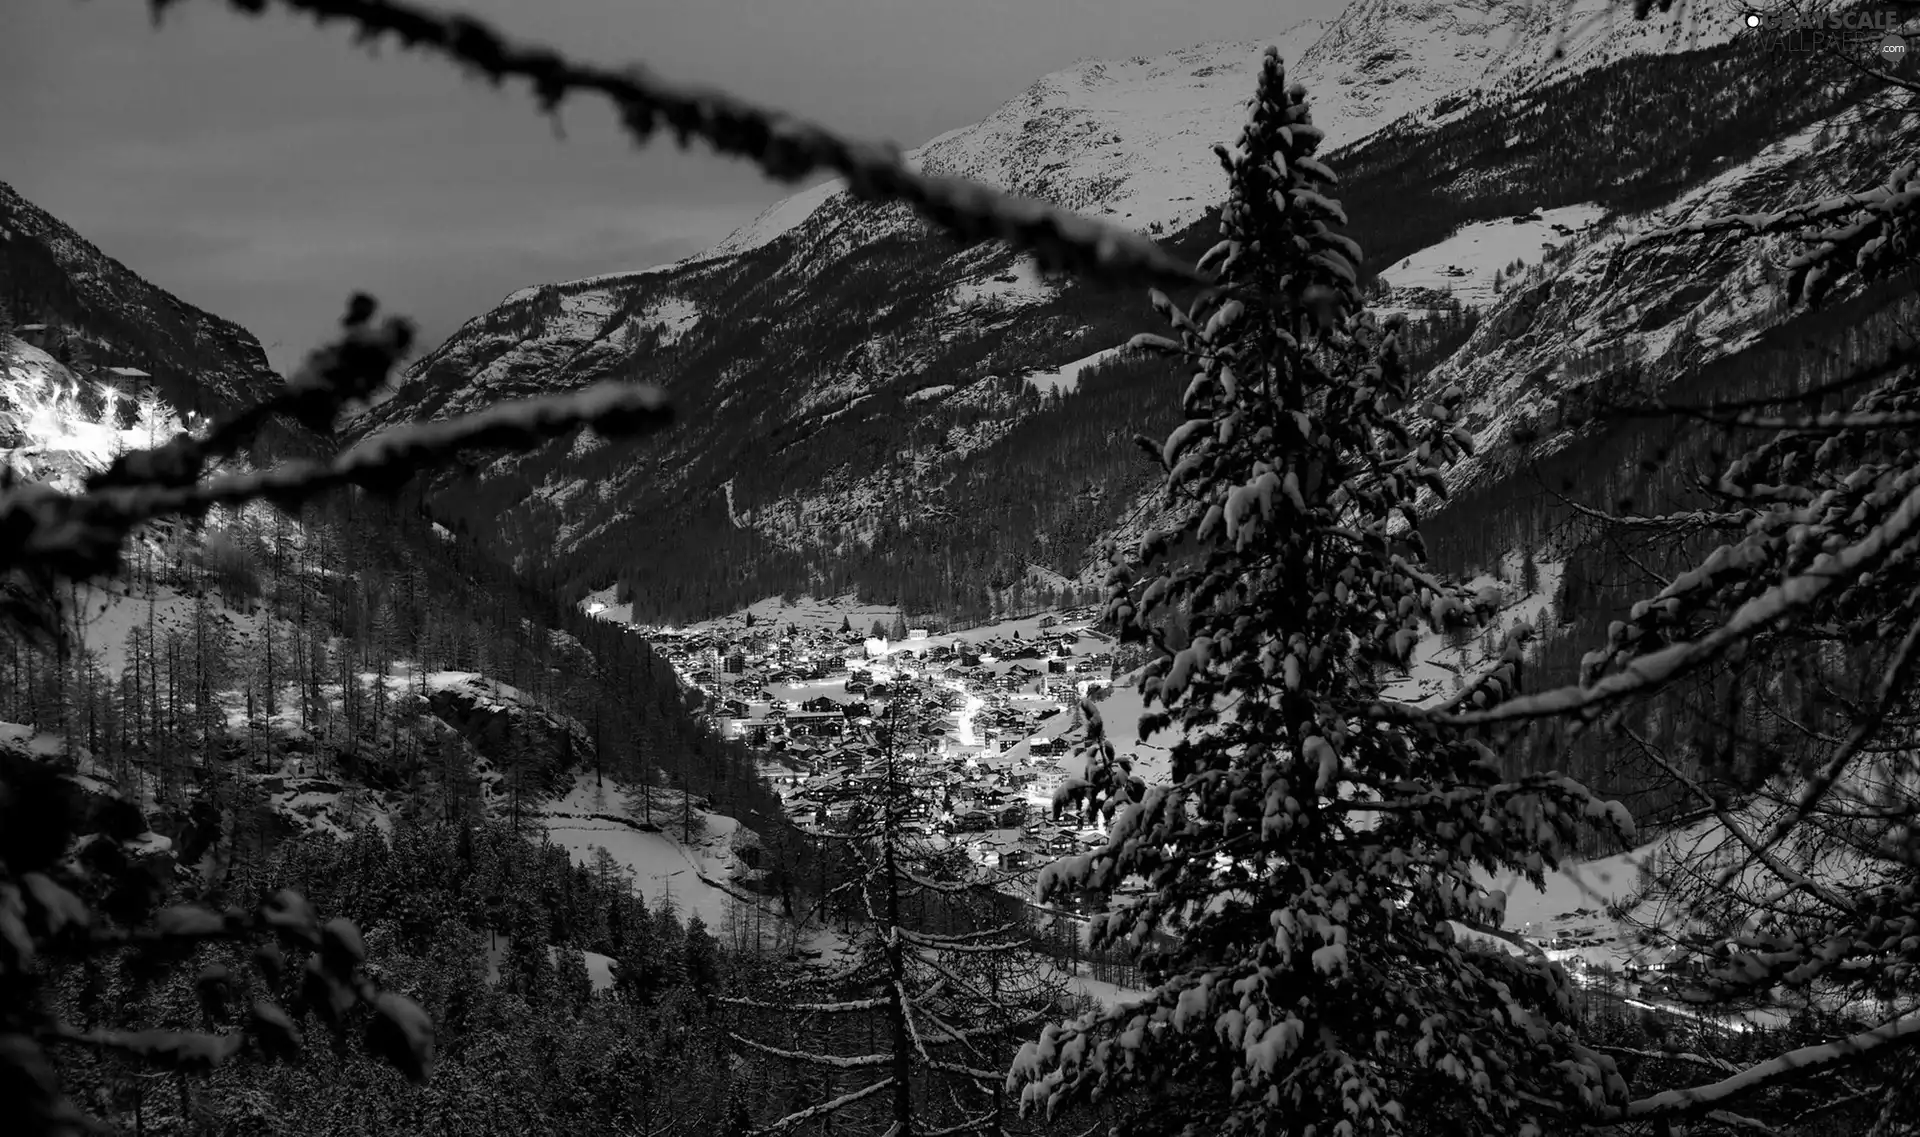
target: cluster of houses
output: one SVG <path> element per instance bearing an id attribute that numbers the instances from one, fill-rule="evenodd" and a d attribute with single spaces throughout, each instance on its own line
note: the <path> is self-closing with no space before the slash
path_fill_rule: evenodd
<path id="1" fill-rule="evenodd" d="M 1021 869 L 1105 839 L 1073 822 L 1054 822 L 1047 804 L 1072 758 L 1068 729 L 1080 696 L 1098 697 L 1112 682 L 1116 663 L 1110 638 L 1088 626 L 1094 614 L 1090 609 L 1031 620 L 1024 629 L 985 636 L 934 637 L 917 628 L 892 641 L 846 625 L 836 631 L 774 622 L 688 631 L 648 629 L 648 640 L 674 667 L 694 702 L 705 709 L 721 732 L 766 752 L 765 768 L 798 825 L 825 831 L 846 823 L 851 805 L 836 787 L 863 772 L 889 701 L 907 695 L 943 706 L 955 715 L 950 728 L 901 752 L 918 795 L 913 824 L 971 846 L 982 863 L 1005 869 Z"/>
<path id="2" fill-rule="evenodd" d="M 828 679 L 845 672 L 848 647 L 860 645 L 864 637 L 856 632 L 830 632 L 769 623 L 736 631 L 690 631 L 654 630 L 647 633 L 650 644 L 672 664 L 685 684 L 712 697 L 724 691 L 756 692 L 767 687 Z"/>

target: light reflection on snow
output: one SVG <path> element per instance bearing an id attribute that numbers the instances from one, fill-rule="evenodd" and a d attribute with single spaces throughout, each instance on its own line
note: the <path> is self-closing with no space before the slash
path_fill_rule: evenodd
<path id="1" fill-rule="evenodd" d="M 15 341 L 9 366 L 0 375 L 0 409 L 10 410 L 21 444 L 4 452 L 5 460 L 24 476 L 37 476 L 45 459 L 62 455 L 89 469 L 104 469 L 117 455 L 168 438 L 183 427 L 152 391 L 133 398 L 114 386 L 74 375 L 38 348 Z M 120 420 L 131 397 L 131 423 L 123 428 Z"/>

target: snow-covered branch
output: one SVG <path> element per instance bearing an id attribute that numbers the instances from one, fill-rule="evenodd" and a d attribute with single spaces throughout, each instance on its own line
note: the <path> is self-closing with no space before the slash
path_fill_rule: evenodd
<path id="1" fill-rule="evenodd" d="M 1884 669 L 1877 683 L 1872 704 L 1854 725 L 1837 751 L 1810 781 L 1790 815 L 1781 819 L 1769 832 L 1765 842 L 1769 845 L 1776 843 L 1808 816 L 1836 783 L 1886 717 L 1896 694 L 1905 690 L 1912 670 L 1920 656 L 1920 619 L 1916 619 L 1909 627 L 1893 658 Z M 1916 589 L 1909 602 L 1920 602 L 1920 589 Z"/>
<path id="2" fill-rule="evenodd" d="M 1622 670 L 1587 685 L 1575 684 L 1515 698 L 1486 709 L 1431 716 L 1435 722 L 1449 726 L 1470 726 L 1564 715 L 1591 716 L 1619 700 L 1663 687 L 1717 658 L 1734 647 L 1796 615 L 1831 590 L 1848 587 L 1862 574 L 1920 532 L 1920 487 L 1910 491 L 1886 519 L 1848 547 L 1819 555 L 1807 571 L 1792 576 L 1743 604 L 1728 620 L 1697 640 L 1677 642 L 1631 660 Z"/>
<path id="3" fill-rule="evenodd" d="M 892 1087 L 893 1079 L 889 1076 L 862 1088 L 787 1115 L 768 1125 L 754 1130 L 754 1137 L 783 1133 L 814 1119 L 826 1116 L 856 1102 L 872 1096 Z"/>
<path id="4" fill-rule="evenodd" d="M 915 932 L 909 933 L 912 942 L 923 947 L 943 949 L 955 946 L 973 944 L 999 937 L 1017 934 L 1022 929 L 1019 923 L 1007 923 L 993 927 L 965 933 L 927 933 Z"/>
<path id="5" fill-rule="evenodd" d="M 934 1068 L 960 1074 L 990 1085 L 1001 1081 L 1004 1077 L 1004 1073 L 998 1073 L 943 1060 L 934 1060 L 931 1064 Z"/>
<path id="6" fill-rule="evenodd" d="M 841 1056 L 776 1048 L 731 1031 L 730 1036 L 737 1042 L 759 1051 L 773 1056 L 820 1066 L 843 1069 L 868 1069 L 884 1067 L 892 1061 L 891 1055 L 882 1053 L 856 1056 Z"/>
<path id="7" fill-rule="evenodd" d="M 849 1013 L 876 1009 L 888 1005 L 889 999 L 882 997 L 834 1002 L 804 1003 L 772 1003 L 741 997 L 722 997 L 719 1001 L 725 1004 L 742 1007 L 793 1013 L 814 1014 L 823 1013 L 828 1014 Z"/>
<path id="8" fill-rule="evenodd" d="M 1670 1060 L 1703 1067 L 1722 1072 L 1738 1072 L 1740 1068 L 1729 1060 L 1709 1057 L 1689 1052 L 1663 1050 L 1659 1051 L 1628 1047 L 1603 1045 L 1595 1047 L 1600 1052 L 1613 1055 L 1638 1057 L 1656 1060 Z"/>
<path id="9" fill-rule="evenodd" d="M 1787 1078 L 1798 1077 L 1855 1062 L 1890 1048 L 1920 1042 L 1920 1011 L 1901 1016 L 1869 1030 L 1835 1041 L 1798 1048 L 1711 1084 L 1667 1091 L 1632 1102 L 1618 1116 L 1619 1120 L 1640 1121 L 1703 1112 L 1717 1107 L 1741 1095 Z"/>
<path id="10" fill-rule="evenodd" d="M 895 978 L 892 982 L 892 988 L 897 997 L 900 1010 L 900 1021 L 904 1023 L 913 1048 L 924 1060 L 931 1061 L 931 1056 L 921 1036 L 918 1023 L 913 1012 L 913 1000 L 904 983 Z"/>
<path id="11" fill-rule="evenodd" d="M 1830 888 L 1783 863 L 1706 789 L 1671 762 L 1653 743 L 1637 732 L 1629 729 L 1625 732 L 1643 754 L 1658 765 L 1711 809 L 1720 823 L 1742 843 L 1756 859 L 1781 879 L 1816 896 L 1839 912 L 1854 914 L 1855 909 L 1852 903 Z"/>
<path id="12" fill-rule="evenodd" d="M 997 1118 L 995 1113 L 989 1112 L 952 1126 L 922 1132 L 922 1137 L 955 1137 L 959 1134 L 985 1131 L 995 1127 Z"/>
<path id="13" fill-rule="evenodd" d="M 1026 950 L 1029 945 L 1021 941 L 989 942 L 965 942 L 938 936 L 926 936 L 901 928 L 896 929 L 903 940 L 916 946 L 944 952 L 969 953 L 1002 953 Z"/>

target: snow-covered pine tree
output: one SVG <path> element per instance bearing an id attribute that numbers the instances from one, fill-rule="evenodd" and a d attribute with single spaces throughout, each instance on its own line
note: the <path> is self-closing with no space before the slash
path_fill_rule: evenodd
<path id="1" fill-rule="evenodd" d="M 1180 337 L 1133 340 L 1191 362 L 1186 419 L 1158 450 L 1181 524 L 1150 536 L 1110 574 L 1107 614 L 1127 640 L 1154 646 L 1141 686 L 1151 708 L 1140 735 L 1177 721 L 1170 784 L 1148 788 L 1118 760 L 1090 703 L 1086 776 L 1062 786 L 1062 804 L 1089 796 L 1116 813 L 1106 847 L 1043 871 L 1043 897 L 1145 877 L 1150 891 L 1096 923 L 1096 943 L 1144 946 L 1155 932 L 1173 932 L 1173 945 L 1141 954 L 1149 995 L 1048 1029 L 1023 1049 L 1007 1080 L 1027 1104 L 1047 1107 L 1137 1083 L 1196 1087 L 1178 1119 L 1136 1117 L 1133 1131 L 1204 1134 L 1539 1133 L 1625 1096 L 1615 1065 L 1574 1038 L 1567 973 L 1537 953 L 1511 955 L 1461 931 L 1502 938 L 1504 896 L 1482 884 L 1484 871 L 1541 878 L 1585 817 L 1631 826 L 1624 810 L 1555 775 L 1503 780 L 1491 745 L 1441 730 L 1383 699 L 1382 673 L 1404 665 L 1423 633 L 1472 616 L 1468 596 L 1423 567 L 1416 493 L 1445 490 L 1441 472 L 1465 449 L 1457 388 L 1415 407 L 1393 334 L 1360 312 L 1354 269 L 1361 251 L 1329 226 L 1344 222 L 1304 99 L 1270 49 L 1237 150 L 1219 152 L 1231 180 L 1221 242 L 1199 264 L 1221 270 L 1220 285 L 1183 310 L 1156 292 L 1153 302 Z M 1468 707 L 1498 702 L 1512 691 L 1520 658 L 1517 634 L 1498 663 L 1453 698 Z M 1175 652 L 1160 625 L 1182 616 L 1191 639 Z M 1179 537 L 1200 542 L 1199 559 L 1168 556 Z"/>
<path id="2" fill-rule="evenodd" d="M 1019 1039 L 1058 1009 L 1065 985 L 1025 936 L 1023 919 L 975 873 L 956 845 L 918 833 L 912 825 L 939 793 L 935 778 L 914 768 L 907 751 L 922 744 L 938 708 L 905 696 L 893 699 L 876 745 L 866 746 L 861 772 L 848 776 L 829 801 L 850 804 L 847 824 L 833 838 L 850 870 L 835 890 L 858 907 L 841 961 L 787 985 L 778 995 L 733 996 L 723 1001 L 742 1012 L 734 1039 L 751 1051 L 825 1073 L 828 1092 L 767 1123 L 758 1133 L 780 1133 L 830 1118 L 866 1118 L 872 1132 L 899 1136 L 996 1132 L 1014 1111 L 1002 1085 L 1005 1065 Z"/>

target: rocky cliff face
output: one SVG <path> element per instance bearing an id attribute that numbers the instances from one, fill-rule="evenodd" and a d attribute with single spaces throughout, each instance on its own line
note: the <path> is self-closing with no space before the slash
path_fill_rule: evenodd
<path id="1" fill-rule="evenodd" d="M 256 338 L 237 325 L 188 304 L 148 282 L 88 242 L 71 228 L 0 182 L 0 302 L 14 318 L 22 336 L 72 360 L 76 351 L 93 369 L 142 373 L 112 375 L 130 393 L 148 388 L 180 411 L 214 415 L 256 398 L 276 379 Z"/>

